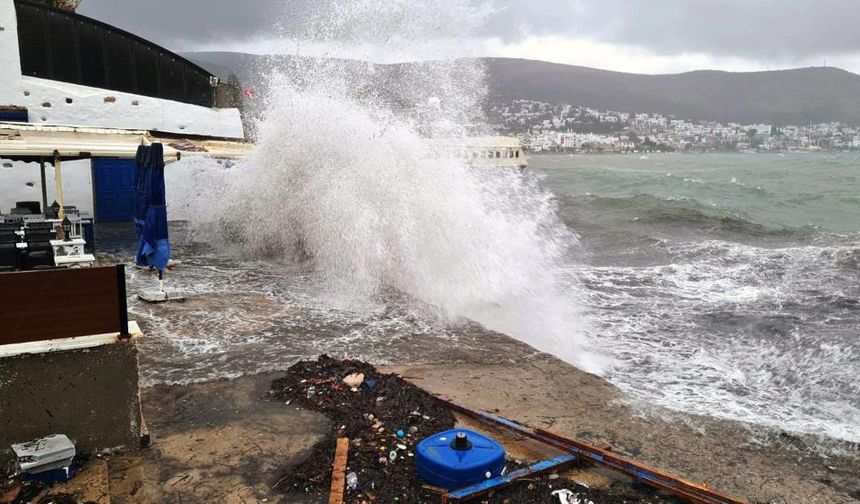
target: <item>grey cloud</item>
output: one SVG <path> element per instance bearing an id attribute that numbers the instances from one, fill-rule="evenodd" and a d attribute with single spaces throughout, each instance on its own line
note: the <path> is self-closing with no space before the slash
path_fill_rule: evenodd
<path id="1" fill-rule="evenodd" d="M 497 2 L 500 11 L 488 20 L 487 32 L 510 41 L 537 34 L 585 37 L 609 43 L 638 46 L 660 54 L 674 54 L 692 52 L 757 59 L 775 58 L 789 60 L 821 55 L 855 53 L 860 51 L 860 3 L 852 0 L 613 0 L 553 0 L 537 3 L 521 0 Z"/>
<path id="2" fill-rule="evenodd" d="M 242 40 L 254 35 L 274 32 L 274 28 L 290 2 L 278 0 L 84 0 L 77 12 L 126 30 L 175 50 L 193 49 L 195 45 L 221 40 L 226 41 Z"/>
<path id="3" fill-rule="evenodd" d="M 516 41 L 532 35 L 551 35 L 581 37 L 608 43 L 637 46 L 664 55 L 699 52 L 711 55 L 742 57 L 758 60 L 798 61 L 809 57 L 859 53 L 860 46 L 860 1 L 850 0 L 490 0 L 496 11 L 487 17 L 482 36 L 499 37 L 508 41 Z M 177 50 L 193 49 L 203 43 L 243 40 L 254 36 L 285 32 L 301 37 L 310 12 L 334 0 L 133 0 L 84 0 L 80 12 L 128 30 Z"/>

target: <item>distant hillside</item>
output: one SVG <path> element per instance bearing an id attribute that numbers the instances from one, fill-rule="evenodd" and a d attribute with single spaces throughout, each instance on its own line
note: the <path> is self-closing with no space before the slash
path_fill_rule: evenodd
<path id="1" fill-rule="evenodd" d="M 683 118 L 747 123 L 760 122 L 787 124 L 836 121 L 848 123 L 860 123 L 860 75 L 829 67 L 760 72 L 734 73 L 715 71 L 699 71 L 669 75 L 645 75 L 614 72 L 590 68 L 525 60 L 491 58 L 485 60 L 491 77 L 490 83 L 495 98 L 504 100 L 522 98 L 589 106 L 594 108 L 634 112 L 654 112 Z"/>
<path id="2" fill-rule="evenodd" d="M 860 125 L 860 75 L 830 67 L 805 68 L 779 71 L 736 73 L 716 71 L 700 71 L 667 75 L 646 75 L 615 72 L 583 67 L 517 59 L 485 58 L 493 102 L 523 99 L 587 106 L 603 110 L 658 113 L 688 119 L 749 123 L 801 124 L 834 121 Z M 190 59 L 222 77 L 234 71 L 245 85 L 255 85 L 259 78 L 259 69 L 289 57 L 270 57 L 236 53 L 186 53 Z M 376 65 L 382 75 L 396 75 L 399 65 Z"/>

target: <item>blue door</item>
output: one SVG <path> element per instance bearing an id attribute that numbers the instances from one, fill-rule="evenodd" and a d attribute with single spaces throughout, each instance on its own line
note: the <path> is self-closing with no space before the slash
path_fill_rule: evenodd
<path id="1" fill-rule="evenodd" d="M 96 220 L 100 222 L 132 222 L 134 209 L 134 175 L 136 167 L 134 160 L 114 159 L 93 159 L 92 163 L 95 198 Z"/>

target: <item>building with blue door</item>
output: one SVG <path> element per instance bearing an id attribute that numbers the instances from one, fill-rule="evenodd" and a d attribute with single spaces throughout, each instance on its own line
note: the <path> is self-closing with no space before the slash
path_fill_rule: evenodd
<path id="1" fill-rule="evenodd" d="M 133 219 L 134 207 L 134 183 L 135 161 L 126 159 L 107 159 L 101 158 L 92 160 L 92 177 L 94 192 L 94 212 L 97 222 L 129 222 Z"/>
<path id="2" fill-rule="evenodd" d="M 134 157 L 138 144 L 160 142 L 165 144 L 165 155 L 174 160 L 186 155 L 229 158 L 246 153 L 245 134 L 239 110 L 233 106 L 219 107 L 229 93 L 212 73 L 163 47 L 108 24 L 33 0 L 0 0 L 0 113 L 0 191 L 0 215 L 18 201 L 39 201 L 44 210 L 54 198 L 48 199 L 48 186 L 53 185 L 59 203 L 92 213 L 97 222 L 131 222 L 133 206 Z M 70 197 L 64 199 L 62 178 L 68 178 L 66 186 Z M 80 164 L 90 159 L 93 164 L 82 169 Z M 61 172 L 52 185 L 51 172 Z M 69 165 L 62 170 L 52 168 L 60 163 Z"/>

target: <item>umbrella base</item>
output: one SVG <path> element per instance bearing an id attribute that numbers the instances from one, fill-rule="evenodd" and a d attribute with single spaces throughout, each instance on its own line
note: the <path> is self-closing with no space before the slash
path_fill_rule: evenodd
<path id="1" fill-rule="evenodd" d="M 184 301 L 185 298 L 182 292 L 175 289 L 169 289 L 162 290 L 155 288 L 153 289 L 147 289 L 143 290 L 138 293 L 138 298 L 146 302 L 153 303 L 158 303 L 170 301 Z"/>

